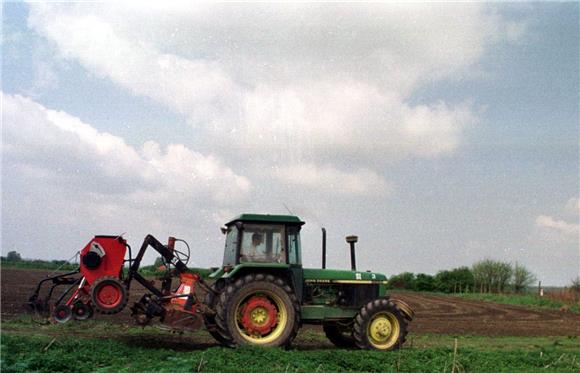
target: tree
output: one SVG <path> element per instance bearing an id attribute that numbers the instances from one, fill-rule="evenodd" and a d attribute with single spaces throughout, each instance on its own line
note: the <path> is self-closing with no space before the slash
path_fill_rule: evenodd
<path id="1" fill-rule="evenodd" d="M 575 292 L 579 292 L 580 294 L 580 276 L 578 276 L 574 279 L 573 278 L 570 288 Z"/>
<path id="2" fill-rule="evenodd" d="M 390 288 L 405 289 L 414 290 L 415 286 L 415 275 L 409 272 L 405 272 L 400 274 L 392 276 L 389 280 L 389 284 Z"/>
<path id="3" fill-rule="evenodd" d="M 472 267 L 472 271 L 475 283 L 475 287 L 479 289 L 481 293 L 492 292 L 503 292 L 506 288 L 512 276 L 513 272 L 511 264 L 490 259 L 485 259 L 475 263 Z"/>
<path id="4" fill-rule="evenodd" d="M 419 291 L 435 291 L 434 277 L 430 275 L 421 273 L 420 273 L 416 275 L 415 282 L 414 290 Z"/>
<path id="5" fill-rule="evenodd" d="M 534 283 L 536 279 L 534 275 L 525 267 L 521 265 L 516 262 L 513 271 L 513 284 L 514 290 L 517 294 L 523 292 L 530 286 Z"/>
<path id="6" fill-rule="evenodd" d="M 444 270 L 437 273 L 434 280 L 435 288 L 439 291 L 448 293 L 457 292 L 462 292 L 469 288 L 473 288 L 474 284 L 474 277 L 471 271 L 468 267 L 460 267 L 450 270 Z"/>
<path id="7" fill-rule="evenodd" d="M 500 293 L 504 292 L 508 285 L 513 273 L 512 267 L 510 263 L 498 262 L 496 263 L 497 267 L 497 292 Z"/>
<path id="8" fill-rule="evenodd" d="M 21 256 L 18 252 L 14 251 L 11 251 L 7 253 L 7 258 L 6 256 L 7 261 L 20 261 L 22 260 Z"/>

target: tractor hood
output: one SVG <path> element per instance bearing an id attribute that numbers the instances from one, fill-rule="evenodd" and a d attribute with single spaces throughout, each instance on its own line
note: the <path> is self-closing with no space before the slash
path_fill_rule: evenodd
<path id="1" fill-rule="evenodd" d="M 387 284 L 387 279 L 385 275 L 379 273 L 359 271 L 324 269 L 309 269 L 305 268 L 303 271 L 304 281 L 308 283 L 341 283 L 364 284 Z"/>

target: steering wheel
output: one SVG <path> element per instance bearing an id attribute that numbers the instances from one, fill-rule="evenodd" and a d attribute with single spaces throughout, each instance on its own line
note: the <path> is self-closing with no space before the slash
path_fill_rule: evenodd
<path id="1" fill-rule="evenodd" d="M 187 252 L 182 251 L 174 248 L 173 252 L 176 258 L 178 259 L 186 265 L 187 265 L 190 259 L 191 251 L 189 246 L 186 241 L 180 239 L 176 239 L 175 242 L 179 241 L 184 243 L 187 248 Z"/>

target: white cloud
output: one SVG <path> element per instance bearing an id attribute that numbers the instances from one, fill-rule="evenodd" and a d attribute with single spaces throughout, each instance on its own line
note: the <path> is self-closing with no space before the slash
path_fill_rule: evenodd
<path id="1" fill-rule="evenodd" d="M 224 219 L 228 211 L 246 200 L 252 188 L 250 181 L 232 170 L 219 157 L 199 153 L 181 144 L 171 144 L 164 148 L 154 141 L 148 141 L 140 148 L 131 147 L 120 137 L 100 131 L 67 113 L 51 110 L 23 96 L 2 94 L 3 142 L 2 146 L 3 168 L 2 231 L 3 251 L 16 249 L 25 257 L 68 258 L 94 234 L 120 234 L 124 232 L 132 245 L 137 245 L 146 234 L 151 233 L 162 239 L 171 234 L 191 241 L 192 235 L 205 246 L 221 246 L 223 237 L 216 228 L 218 218 Z M 221 256 L 221 252 L 213 250 L 197 261 L 198 265 L 215 265 Z M 151 261 L 156 255 L 151 251 L 146 258 Z"/>
<path id="2" fill-rule="evenodd" d="M 326 163 L 330 157 L 355 155 L 365 161 L 372 159 L 397 159 L 410 156 L 435 157 L 453 152 L 461 142 L 463 131 L 476 120 L 469 106 L 440 103 L 412 105 L 408 100 L 421 84 L 449 78 L 466 78 L 491 43 L 514 38 L 520 25 L 506 22 L 492 10 L 479 4 L 347 5 L 342 4 L 256 5 L 250 7 L 245 4 L 200 5 L 178 2 L 168 9 L 144 6 L 137 2 L 122 3 L 62 4 L 31 3 L 29 25 L 57 45 L 64 57 L 77 60 L 89 71 L 107 78 L 138 95 L 149 97 L 187 116 L 199 129 L 199 143 L 222 143 L 216 146 L 223 155 L 233 157 L 242 149 L 252 148 L 254 152 L 269 155 L 282 146 L 296 148 L 309 162 Z"/>
<path id="3" fill-rule="evenodd" d="M 274 176 L 280 181 L 287 184 L 315 189 L 323 193 L 336 193 L 360 195 L 388 195 L 391 190 L 391 186 L 381 176 L 370 170 L 366 169 L 361 169 L 351 173 L 338 170 L 330 166 L 318 167 L 313 164 L 302 164 L 279 169 L 274 172 Z"/>
<path id="4" fill-rule="evenodd" d="M 566 208 L 565 206 L 566 211 L 572 214 L 576 217 L 577 217 L 577 219 L 580 214 L 580 198 L 578 198 L 572 197 L 574 198 L 570 198 L 566 204 Z"/>
<path id="5" fill-rule="evenodd" d="M 238 201 L 246 196 L 250 189 L 250 180 L 235 173 L 219 159 L 211 155 L 206 156 L 179 144 L 171 144 L 164 150 L 154 141 L 146 142 L 141 149 L 132 148 L 120 137 L 98 131 L 93 127 L 66 113 L 51 110 L 20 96 L 2 95 L 4 107 L 3 115 L 4 137 L 3 155 L 8 165 L 43 183 L 57 185 L 68 191 L 77 191 L 71 198 L 85 198 L 93 194 L 106 195 L 118 193 L 124 201 L 140 200 L 153 202 L 168 207 L 175 207 L 186 201 L 196 200 L 200 202 L 211 201 L 219 205 L 231 201 Z"/>
<path id="6" fill-rule="evenodd" d="M 536 218 L 536 225 L 540 227 L 545 228 L 552 229 L 567 235 L 577 235 L 580 231 L 580 227 L 578 224 L 565 222 L 566 221 L 556 219 L 550 216 L 541 215 Z"/>
<path id="7" fill-rule="evenodd" d="M 540 215 L 537 217 L 535 222 L 537 227 L 552 233 L 557 234 L 556 239 L 563 241 L 567 241 L 580 238 L 580 225 L 578 221 L 580 217 L 580 200 L 574 196 L 568 200 L 564 207 L 564 215 L 570 215 L 574 220 L 574 222 L 570 222 L 566 220 L 547 215 Z"/>

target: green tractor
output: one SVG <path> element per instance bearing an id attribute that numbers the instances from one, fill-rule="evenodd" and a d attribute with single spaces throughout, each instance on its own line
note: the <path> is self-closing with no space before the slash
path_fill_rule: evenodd
<path id="1" fill-rule="evenodd" d="M 228 222 L 222 230 L 226 237 L 223 265 L 209 276 L 214 281 L 204 303 L 211 312 L 204 313 L 205 328 L 221 343 L 228 346 L 248 344 L 266 346 L 289 346 L 303 324 L 320 324 L 331 343 L 339 347 L 384 350 L 393 350 L 402 346 L 408 331 L 408 323 L 413 319 L 413 311 L 407 304 L 399 300 L 389 299 L 386 293 L 386 278 L 384 274 L 356 271 L 355 251 L 356 235 L 345 238 L 350 245 L 352 270 L 336 270 L 326 269 L 326 231 L 322 229 L 322 269 L 303 268 L 301 261 L 300 229 L 304 223 L 297 216 L 244 214 Z"/>

